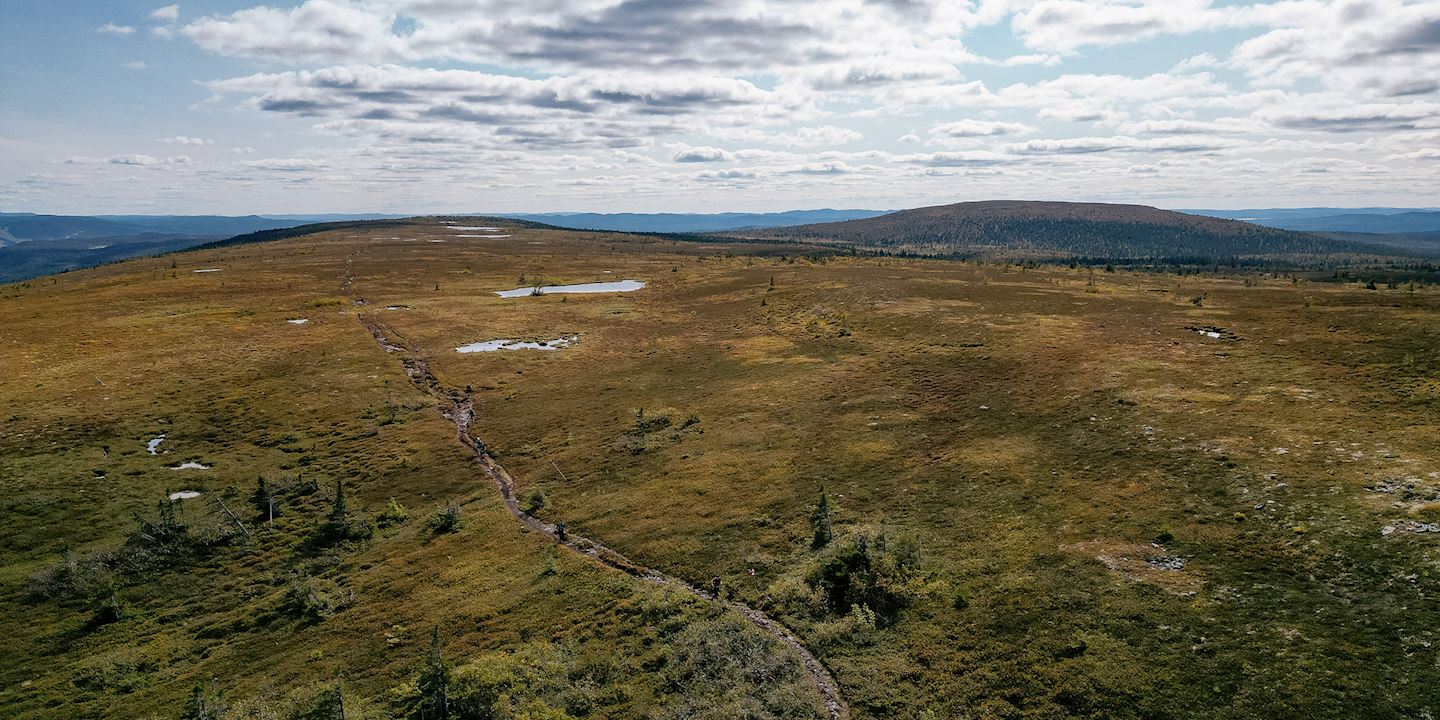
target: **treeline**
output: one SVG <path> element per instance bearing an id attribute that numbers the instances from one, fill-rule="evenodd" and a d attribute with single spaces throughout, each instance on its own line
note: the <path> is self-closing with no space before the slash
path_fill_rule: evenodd
<path id="1" fill-rule="evenodd" d="M 870 248 L 907 249 L 942 253 L 975 252 L 990 254 L 1060 254 L 1075 258 L 1209 260 L 1250 256 L 1359 255 L 1382 254 L 1376 246 L 1248 225 L 1223 234 L 1203 228 L 1155 223 L 1032 218 L 975 220 L 958 223 L 933 217 L 897 232 L 894 228 L 882 226 L 847 228 L 792 228 L 783 231 L 798 239 L 840 241 Z M 1383 254 L 1399 254 L 1396 250 L 1388 249 Z"/>
<path id="2" fill-rule="evenodd" d="M 742 237 L 838 244 L 861 248 L 950 257 L 978 256 L 993 259 L 1102 259 L 1107 262 L 1142 261 L 1155 264 L 1196 264 L 1242 258 L 1270 261 L 1332 261 L 1345 258 L 1416 257 L 1424 253 L 1359 237 L 1334 237 L 1270 228 L 1244 222 L 1192 215 L 1143 206 L 1080 203 L 1018 202 L 980 202 L 907 210 L 867 219 L 732 233 Z"/>

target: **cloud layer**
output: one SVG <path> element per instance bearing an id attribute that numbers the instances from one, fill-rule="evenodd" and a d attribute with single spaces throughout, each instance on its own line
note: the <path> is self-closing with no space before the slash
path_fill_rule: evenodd
<path id="1" fill-rule="evenodd" d="M 178 42 L 230 63 L 237 73 L 189 78 L 211 96 L 193 108 L 194 126 L 172 128 L 159 142 L 185 146 L 191 156 L 166 156 L 159 147 L 112 148 L 55 159 L 101 176 L 119 166 L 141 167 L 234 189 L 286 182 L 293 197 L 333 187 L 417 209 L 496 203 L 491 209 L 574 209 L 611 206 L 617 196 L 637 209 L 654 209 L 694 193 L 728 192 L 736 208 L 846 202 L 888 207 L 956 197 L 1078 197 L 1193 203 L 1205 191 L 1216 205 L 1238 204 L 1258 197 L 1400 198 L 1440 179 L 1440 0 L 1285 0 L 1223 4 L 1206 0 L 537 0 L 307 0 L 193 17 L 176 5 L 97 26 L 108 42 Z M 205 120 L 216 115 L 251 118 L 280 130 L 280 139 L 212 133 Z M 136 32 L 135 23 L 152 25 L 152 39 Z"/>

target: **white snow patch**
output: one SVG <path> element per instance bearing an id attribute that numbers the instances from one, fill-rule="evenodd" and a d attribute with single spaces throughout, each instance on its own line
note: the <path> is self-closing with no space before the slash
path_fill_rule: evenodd
<path id="1" fill-rule="evenodd" d="M 150 455 L 158 455 L 157 449 L 159 445 L 165 441 L 166 435 L 162 434 L 147 443 L 147 449 Z"/>
<path id="2" fill-rule="evenodd" d="M 545 350 L 557 350 L 568 347 L 578 341 L 578 336 L 539 342 L 518 341 L 507 339 L 499 339 L 474 343 L 457 348 L 457 352 L 463 353 L 492 352 L 503 350 L 518 350 L 522 349 Z"/>
<path id="3" fill-rule="evenodd" d="M 464 226 L 454 225 L 449 229 L 460 231 L 483 231 L 488 232 L 497 231 L 501 228 L 496 227 L 480 226 Z"/>
<path id="4" fill-rule="evenodd" d="M 171 467 L 172 470 L 183 470 L 190 469 L 207 470 L 211 468 L 211 466 L 205 465 L 198 462 L 190 461 Z"/>
<path id="5" fill-rule="evenodd" d="M 296 319 L 288 319 L 287 323 L 295 325 L 301 325 L 305 324 L 309 322 L 308 318 L 300 318 Z"/>
<path id="6" fill-rule="evenodd" d="M 589 293 L 630 292 L 644 288 L 647 284 L 640 281 L 627 279 L 620 281 L 575 284 L 567 285 L 517 288 L 510 290 L 496 292 L 500 297 L 507 298 L 521 297 L 533 295 L 556 294 Z"/>
<path id="7" fill-rule="evenodd" d="M 201 493 L 197 491 L 187 490 L 172 493 L 168 495 L 168 499 L 172 501 L 179 500 L 185 500 L 200 497 Z"/>
<path id="8" fill-rule="evenodd" d="M 202 269 L 198 269 L 191 271 L 194 273 L 208 273 L 219 272 L 223 270 L 220 268 L 206 268 Z"/>

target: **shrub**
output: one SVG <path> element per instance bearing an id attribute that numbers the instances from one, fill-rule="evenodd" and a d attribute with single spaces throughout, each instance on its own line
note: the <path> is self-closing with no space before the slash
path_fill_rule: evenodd
<path id="1" fill-rule="evenodd" d="M 668 683 L 677 689 L 676 698 L 658 714 L 659 720 L 727 720 L 733 718 L 809 718 L 814 716 L 813 691 L 805 682 L 797 663 L 777 642 L 734 615 L 726 614 L 711 620 L 690 625 L 669 643 L 670 650 L 665 672 Z"/>
<path id="2" fill-rule="evenodd" d="M 546 497 L 542 488 L 537 486 L 527 495 L 525 513 L 533 515 L 542 509 L 546 506 Z"/>
<path id="3" fill-rule="evenodd" d="M 643 408 L 637 410 L 634 423 L 621 436 L 618 442 L 619 448 L 636 455 L 658 448 L 667 442 L 681 442 L 686 432 L 704 433 L 702 429 L 694 428 L 700 421 L 697 415 L 686 414 L 683 421 L 677 423 L 675 418 L 680 416 L 679 411 L 666 407 L 648 412 Z"/>
<path id="4" fill-rule="evenodd" d="M 832 647 L 838 645 L 865 646 L 873 643 L 877 626 L 877 618 L 873 610 L 864 605 L 852 605 L 849 613 L 838 619 L 818 625 L 815 632 L 816 643 L 823 647 Z"/>
<path id="5" fill-rule="evenodd" d="M 437 510 L 427 521 L 427 529 L 436 534 L 450 533 L 458 531 L 463 525 L 460 505 L 454 501 Z"/>
<path id="6" fill-rule="evenodd" d="M 389 500 L 385 509 L 376 518 L 378 525 L 383 528 L 402 524 L 408 520 L 408 513 L 405 508 L 401 505 L 392 497 Z"/>
<path id="7" fill-rule="evenodd" d="M 134 576 L 158 569 L 182 565 L 198 558 L 214 547 L 228 542 L 236 532 L 228 522 L 198 530 L 179 519 L 174 501 L 162 498 L 157 505 L 158 512 L 155 520 L 137 516 L 138 526 L 123 546 L 109 555 L 109 565 L 116 573 Z"/>
<path id="8" fill-rule="evenodd" d="M 354 604 L 354 592 L 340 587 L 332 581 L 322 580 L 302 576 L 292 581 L 288 587 L 285 596 L 285 606 L 293 615 L 312 620 L 322 620 Z"/>
<path id="9" fill-rule="evenodd" d="M 856 605 L 867 607 L 883 618 L 888 618 L 927 592 L 927 579 L 921 569 L 921 549 L 918 540 L 908 534 L 893 538 L 884 530 L 874 532 L 862 530 L 855 534 L 849 542 L 840 544 L 823 556 L 809 574 L 808 583 L 823 595 L 828 612 L 839 612 Z"/>
<path id="10" fill-rule="evenodd" d="M 574 716 L 559 708 L 572 704 L 582 716 L 593 706 L 571 683 L 575 671 L 565 654 L 547 646 L 523 646 L 514 653 L 485 653 L 468 665 L 453 667 L 444 659 L 436 632 L 430 651 L 417 679 L 392 691 L 392 701 L 399 716 L 411 720 L 499 720 L 503 718 L 519 720 L 574 720 Z"/>
<path id="11" fill-rule="evenodd" d="M 222 720 L 227 712 L 228 707 L 219 693 L 208 687 L 197 684 L 193 687 L 191 696 L 185 707 L 181 720 Z"/>
<path id="12" fill-rule="evenodd" d="M 26 587 L 27 595 L 34 600 L 55 600 L 61 602 L 72 602 L 92 599 L 109 588 L 111 580 L 111 573 L 108 563 L 109 557 L 100 553 L 79 554 L 68 550 L 62 562 L 42 569 L 31 576 Z"/>
<path id="13" fill-rule="evenodd" d="M 345 697 L 338 683 L 323 688 L 306 702 L 296 702 L 298 706 L 287 716 L 295 720 L 347 720 Z"/>
<path id="14" fill-rule="evenodd" d="M 344 491 L 343 483 L 337 479 L 335 486 L 335 496 L 332 502 L 332 507 L 324 522 L 317 528 L 313 540 L 319 544 L 363 540 L 373 536 L 373 529 L 362 513 L 351 512 Z"/>

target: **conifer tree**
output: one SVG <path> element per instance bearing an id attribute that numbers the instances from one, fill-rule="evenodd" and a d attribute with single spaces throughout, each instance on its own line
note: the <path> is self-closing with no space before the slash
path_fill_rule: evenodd
<path id="1" fill-rule="evenodd" d="M 812 547 L 818 549 L 828 545 L 833 537 L 832 512 L 826 491 L 822 485 L 818 502 L 812 514 L 811 521 L 813 533 Z"/>

